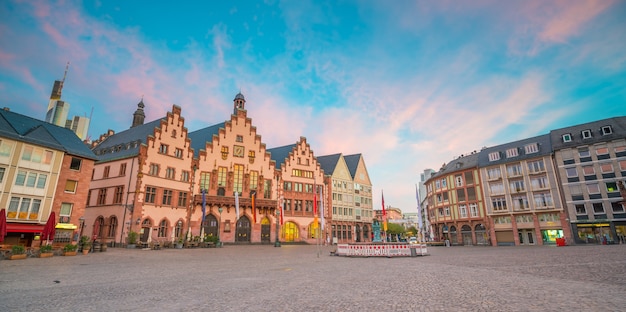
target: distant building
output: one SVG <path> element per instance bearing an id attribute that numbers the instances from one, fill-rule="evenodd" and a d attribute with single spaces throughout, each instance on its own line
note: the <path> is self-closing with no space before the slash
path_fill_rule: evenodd
<path id="1" fill-rule="evenodd" d="M 67 119 L 65 127 L 72 130 L 81 140 L 86 140 L 88 137 L 88 132 L 89 128 L 90 120 L 88 117 L 80 116 L 74 116 L 74 118 L 72 119 Z"/>

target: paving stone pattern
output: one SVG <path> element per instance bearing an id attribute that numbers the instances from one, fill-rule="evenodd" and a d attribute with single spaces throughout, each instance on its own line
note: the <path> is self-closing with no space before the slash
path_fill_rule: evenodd
<path id="1" fill-rule="evenodd" d="M 428 256 L 411 258 L 354 258 L 330 256 L 331 247 L 284 245 L 280 248 L 259 245 L 247 246 L 226 245 L 222 248 L 196 249 L 134 250 L 111 248 L 104 252 L 72 257 L 34 258 L 23 260 L 0 260 L 0 311 L 153 311 L 157 309 L 163 311 L 623 311 L 626 307 L 626 245 L 553 247 L 549 246 L 519 247 L 430 247 Z"/>

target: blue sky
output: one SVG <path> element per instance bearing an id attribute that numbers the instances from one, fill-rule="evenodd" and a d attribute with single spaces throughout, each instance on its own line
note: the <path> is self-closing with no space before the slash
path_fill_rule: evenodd
<path id="1" fill-rule="evenodd" d="M 182 1 L 67 1 L 0 1 L 0 106 L 43 120 L 53 82 L 62 78 L 66 62 L 71 62 L 62 98 L 71 104 L 70 115 L 94 115 L 89 133 L 93 139 L 111 129 L 119 132 L 129 128 L 136 105 L 143 96 L 148 121 L 164 116 L 174 104 L 180 105 L 189 131 L 228 120 L 235 94 L 240 91 L 246 96 L 248 115 L 269 148 L 294 143 L 304 135 L 316 155 L 363 153 L 374 188 L 374 209 L 380 209 L 380 192 L 384 189 L 385 203 L 406 211 L 416 211 L 415 186 L 423 169 L 435 169 L 463 153 L 541 134 L 553 129 L 626 114 L 626 2 L 620 1 Z"/>

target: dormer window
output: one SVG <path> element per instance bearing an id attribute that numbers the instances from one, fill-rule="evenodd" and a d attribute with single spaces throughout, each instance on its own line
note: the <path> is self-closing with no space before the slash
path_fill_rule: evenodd
<path id="1" fill-rule="evenodd" d="M 539 151 L 537 143 L 533 143 L 525 146 L 525 154 L 529 154 L 536 153 Z"/>
<path id="2" fill-rule="evenodd" d="M 570 142 L 572 141 L 572 137 L 570 133 L 567 133 L 562 135 L 562 139 L 564 143 Z"/>
<path id="3" fill-rule="evenodd" d="M 516 148 L 506 149 L 506 154 L 507 158 L 517 157 L 519 155 L 518 153 L 518 149 Z"/>
<path id="4" fill-rule="evenodd" d="M 500 159 L 500 153 L 498 152 L 493 152 L 489 154 L 489 161 L 496 161 Z"/>
<path id="5" fill-rule="evenodd" d="M 588 130 L 584 130 L 581 132 L 583 140 L 584 139 L 588 139 L 592 138 L 592 135 L 591 130 L 587 129 Z"/>
<path id="6" fill-rule="evenodd" d="M 611 126 L 604 126 L 601 128 L 602 134 L 603 135 L 607 135 L 612 134 L 612 130 Z"/>

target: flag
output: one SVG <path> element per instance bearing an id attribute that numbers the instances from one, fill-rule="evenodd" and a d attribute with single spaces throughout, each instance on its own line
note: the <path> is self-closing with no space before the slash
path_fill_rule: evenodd
<path id="1" fill-rule="evenodd" d="M 204 224 L 206 213 L 206 190 L 204 189 L 202 189 L 202 227 Z"/>
<path id="2" fill-rule="evenodd" d="M 314 223 L 314 228 L 317 228 L 318 226 L 317 206 L 317 189 L 315 185 L 314 186 L 314 198 L 313 205 Z"/>
<path id="3" fill-rule="evenodd" d="M 321 229 L 324 230 L 324 222 L 325 224 L 324 215 L 324 202 L 323 191 L 323 187 L 321 187 L 320 190 L 320 205 L 321 225 Z"/>
<path id="4" fill-rule="evenodd" d="M 283 225 L 284 215 L 285 211 L 286 199 L 285 201 L 284 198 L 281 206 L 280 223 L 282 225 Z"/>
<path id="5" fill-rule="evenodd" d="M 383 225 L 383 229 L 386 233 L 387 229 L 387 222 L 385 206 L 384 199 L 384 195 L 382 190 L 381 189 L 382 205 L 382 209 Z"/>
<path id="6" fill-rule="evenodd" d="M 236 214 L 235 223 L 238 220 L 239 216 L 239 201 L 238 192 L 235 192 L 235 202 Z"/>
<path id="7" fill-rule="evenodd" d="M 422 234 L 422 213 L 421 209 L 419 191 L 417 185 L 416 186 L 416 194 L 417 204 L 418 222 L 418 233 Z"/>
<path id="8" fill-rule="evenodd" d="M 252 191 L 251 198 L 251 202 L 253 218 L 253 222 L 256 223 L 256 210 L 255 205 L 256 191 Z"/>

